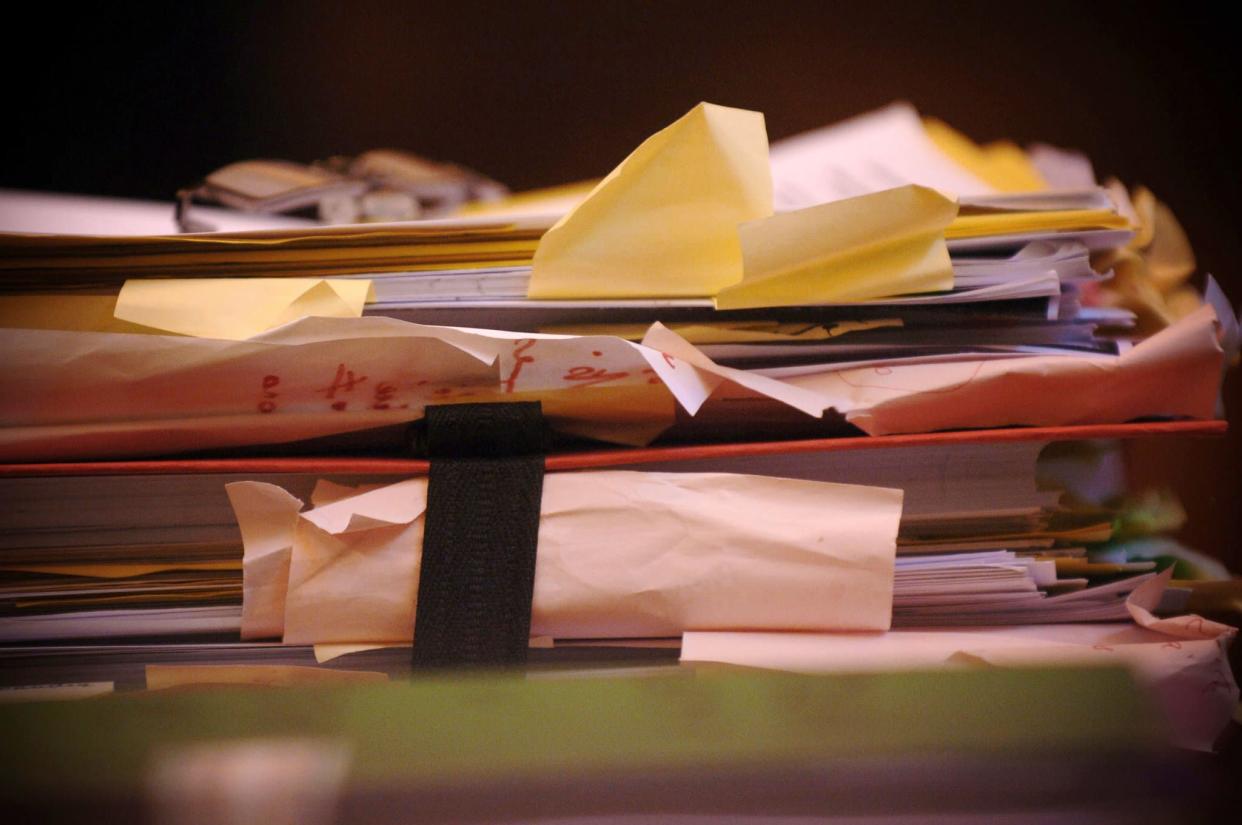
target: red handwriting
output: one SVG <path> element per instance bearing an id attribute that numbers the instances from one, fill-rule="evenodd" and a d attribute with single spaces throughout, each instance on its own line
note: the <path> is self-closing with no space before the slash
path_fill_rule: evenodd
<path id="1" fill-rule="evenodd" d="M 535 361 L 534 357 L 526 354 L 538 341 L 532 339 L 519 339 L 514 342 L 514 364 L 509 376 L 501 382 L 504 393 L 513 393 L 517 379 L 524 365 Z"/>
<path id="2" fill-rule="evenodd" d="M 328 400 L 336 399 L 338 392 L 352 392 L 357 385 L 367 381 L 367 376 L 356 376 L 352 370 L 347 369 L 345 363 L 338 364 L 334 379 L 329 386 L 316 389 L 315 392 L 323 393 Z M 346 400 L 335 400 L 331 406 L 333 410 L 344 411 L 347 406 Z"/>
<path id="3" fill-rule="evenodd" d="M 561 376 L 562 380 L 575 383 L 575 388 L 581 388 L 628 377 L 629 372 L 609 372 L 603 368 L 595 368 L 588 366 L 576 366 L 568 369 L 566 373 Z"/>
<path id="4" fill-rule="evenodd" d="M 372 409 L 381 410 L 386 410 L 390 408 L 392 399 L 395 394 L 397 389 L 395 385 L 389 382 L 381 381 L 376 384 L 373 398 Z"/>
<path id="5" fill-rule="evenodd" d="M 258 403 L 258 412 L 266 414 L 274 412 L 276 408 L 276 400 L 279 394 L 274 390 L 280 383 L 279 376 L 269 374 L 264 376 L 261 383 L 262 390 L 261 395 L 262 400 Z"/>

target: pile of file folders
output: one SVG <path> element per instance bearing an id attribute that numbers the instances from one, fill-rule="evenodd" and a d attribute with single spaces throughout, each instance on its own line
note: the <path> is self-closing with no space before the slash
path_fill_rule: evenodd
<path id="1" fill-rule="evenodd" d="M 327 667 L 401 672 L 424 637 L 452 647 L 423 617 L 469 599 L 434 594 L 426 556 L 449 518 L 469 542 L 536 545 L 516 576 L 519 658 L 583 648 L 642 663 L 670 663 L 713 635 L 1131 623 L 1137 644 L 1166 633 L 1211 640 L 1228 629 L 1160 617 L 1183 606 L 1151 561 L 1102 560 L 1091 551 L 1111 537 L 1115 511 L 1070 496 L 1037 462 L 1050 442 L 1215 434 L 1221 366 L 1238 352 L 1237 318 L 1213 282 L 1200 306 L 1175 318 L 1166 305 L 1136 303 L 1143 266 L 1171 268 L 1168 241 L 1150 256 L 1161 212 L 1047 159 L 1024 167 L 1039 185 L 998 184 L 998 166 L 935 150 L 934 131 L 901 106 L 769 149 L 761 115 L 704 104 L 653 137 L 571 204 L 532 198 L 447 220 L 157 236 L 0 236 L 0 496 L 0 652 L 8 685 L 78 682 L 143 686 L 153 665 L 330 663 Z M 530 441 L 515 451 L 492 426 L 497 404 L 540 410 Z M 426 411 L 447 409 L 457 421 L 437 429 Z M 454 427 L 458 452 L 435 446 Z"/>

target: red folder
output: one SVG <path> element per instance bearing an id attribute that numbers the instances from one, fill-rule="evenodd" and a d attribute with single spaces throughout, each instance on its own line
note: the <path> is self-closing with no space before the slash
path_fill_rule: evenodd
<path id="1" fill-rule="evenodd" d="M 1223 420 L 1209 420 L 973 430 L 904 435 L 827 438 L 600 449 L 551 454 L 545 459 L 548 472 L 659 463 L 801 453 L 830 453 L 859 450 L 877 450 L 938 445 L 1167 437 L 1197 437 L 1224 436 L 1229 425 Z M 266 457 L 191 458 L 47 463 L 0 464 L 0 477 L 222 473 L 298 473 L 415 475 L 427 473 L 428 463 L 425 459 L 365 456 L 278 456 Z"/>

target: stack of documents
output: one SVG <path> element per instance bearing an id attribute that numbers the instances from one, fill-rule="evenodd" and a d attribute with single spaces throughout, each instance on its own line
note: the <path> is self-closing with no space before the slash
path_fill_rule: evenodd
<path id="1" fill-rule="evenodd" d="M 676 529 L 723 547 L 772 546 L 771 514 L 795 493 L 814 494 L 814 512 L 788 517 L 825 526 L 832 535 L 844 536 L 860 518 L 859 501 L 851 513 L 830 513 L 832 500 L 848 491 L 874 491 L 882 502 L 890 489 L 900 491 L 900 510 L 892 509 L 890 526 L 863 531 L 870 540 L 890 536 L 878 614 L 830 617 L 823 609 L 811 612 L 813 626 L 890 625 L 903 626 L 1053 622 L 1127 618 L 1125 600 L 1152 564 L 1092 565 L 1084 548 L 1110 537 L 1114 512 L 1064 507 L 1060 491 L 1037 483 L 1038 457 L 1051 439 L 1104 433 L 1090 428 L 999 440 L 996 433 L 941 435 L 919 444 L 877 444 L 865 449 L 832 450 L 834 441 L 755 444 L 740 454 L 735 446 L 579 453 L 549 459 L 550 467 L 618 466 L 643 473 L 594 474 L 596 487 L 611 477 L 625 482 L 625 502 L 612 521 L 586 531 L 610 545 L 619 532 L 638 539 L 628 513 L 642 496 L 662 497 L 674 489 L 682 502 L 713 478 L 734 479 L 739 504 L 727 512 L 703 511 L 670 511 Z M 10 506 L 0 517 L 0 598 L 3 642 L 147 637 L 221 639 L 245 629 L 243 596 L 260 592 L 264 552 L 284 553 L 292 538 L 270 546 L 270 529 L 247 524 L 255 516 L 293 526 L 302 501 L 316 507 L 425 472 L 427 463 L 393 458 L 204 460 L 65 465 L 55 474 L 12 466 L 0 489 Z M 679 627 L 613 619 L 587 627 L 554 623 L 539 632 L 565 641 L 585 637 L 677 637 Z M 545 506 L 554 508 L 561 481 L 575 488 L 592 477 L 559 471 L 545 493 Z M 267 639 L 284 637 L 284 619 L 249 627 L 247 638 Z M 602 500 L 577 503 L 579 527 L 611 506 Z M 1152 425 L 1151 434 L 1183 432 L 1187 425 Z M 552 558 L 555 533 L 549 533 L 541 552 Z M 333 641 L 376 641 L 374 627 L 356 638 Z M 779 621 L 765 612 L 742 624 Z M 674 567 L 674 555 L 664 553 L 660 566 Z M 397 552 L 417 555 L 417 543 Z M 759 502 L 772 494 L 780 498 L 760 507 Z M 610 582 L 619 574 L 597 572 Z M 654 506 L 641 508 L 650 521 Z"/>
<path id="2" fill-rule="evenodd" d="M 408 664 L 422 545 L 427 463 L 376 454 L 406 448 L 429 405 L 538 400 L 554 437 L 543 493 L 532 629 L 536 646 L 625 645 L 670 656 L 686 633 L 868 633 L 923 628 L 1143 622 L 1151 633 L 1194 633 L 1156 615 L 1164 582 L 1148 564 L 1099 565 L 1088 549 L 1111 536 L 1111 511 L 1075 509 L 1035 481 L 1041 445 L 1056 439 L 1220 432 L 1215 419 L 1222 364 L 1238 351 L 1238 320 L 1214 283 L 1197 309 L 1153 332 L 1132 308 L 1098 300 L 1114 280 L 1132 277 L 1149 224 L 1121 190 L 1042 170 L 1016 148 L 978 147 L 900 106 L 769 147 L 762 114 L 703 104 L 643 143 L 609 175 L 571 201 L 530 199 L 446 221 L 151 236 L 0 234 L 0 491 L 12 505 L 0 518 L 0 658 L 13 685 L 71 677 L 137 686 L 141 663 L 301 665 L 337 657 L 400 673 Z"/>

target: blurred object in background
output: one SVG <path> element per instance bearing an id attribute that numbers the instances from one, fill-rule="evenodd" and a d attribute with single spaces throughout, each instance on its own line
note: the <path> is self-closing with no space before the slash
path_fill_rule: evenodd
<path id="1" fill-rule="evenodd" d="M 248 160 L 229 164 L 207 175 L 201 183 L 177 192 L 176 223 L 182 232 L 212 231 L 214 227 L 190 215 L 191 205 L 198 200 L 215 203 L 249 213 L 286 213 L 313 209 L 320 222 L 330 224 L 401 221 L 446 216 L 468 202 L 497 200 L 508 192 L 502 184 L 458 165 L 434 162 L 400 150 L 382 149 L 369 151 L 353 158 L 339 156 L 309 165 L 280 160 Z"/>

